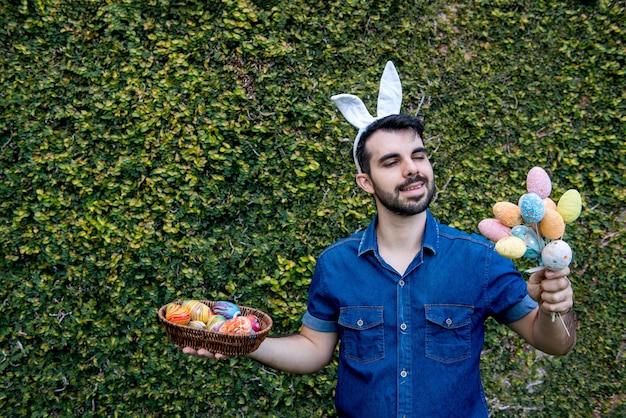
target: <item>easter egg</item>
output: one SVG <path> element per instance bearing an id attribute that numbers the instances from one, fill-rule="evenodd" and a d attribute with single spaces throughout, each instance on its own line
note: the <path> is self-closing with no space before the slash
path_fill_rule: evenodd
<path id="1" fill-rule="evenodd" d="M 207 325 L 207 327 L 210 331 L 214 332 L 218 332 L 222 324 L 226 322 L 226 318 L 220 315 L 214 315 L 211 319 Z"/>
<path id="2" fill-rule="evenodd" d="M 492 210 L 495 217 L 497 219 L 503 224 L 507 226 L 512 227 L 518 225 L 522 223 L 522 219 L 520 209 L 517 205 L 509 202 L 498 202 L 493 206 Z"/>
<path id="3" fill-rule="evenodd" d="M 213 314 L 220 315 L 224 317 L 228 320 L 241 315 L 241 313 L 238 306 L 230 302 L 226 301 L 218 301 L 213 304 L 212 308 Z"/>
<path id="4" fill-rule="evenodd" d="M 261 327 L 261 324 L 258 318 L 254 315 L 246 315 L 246 319 L 247 317 L 251 324 L 251 326 L 253 331 L 256 332 L 260 331 Z"/>
<path id="5" fill-rule="evenodd" d="M 229 334 L 253 334 L 252 325 L 250 321 L 247 317 L 243 316 L 238 316 L 224 322 L 220 328 L 218 332 Z"/>
<path id="6" fill-rule="evenodd" d="M 580 195 L 578 191 L 574 189 L 570 189 L 563 194 L 559 200 L 557 206 L 557 210 L 563 218 L 565 223 L 570 223 L 577 219 L 581 213 L 582 205 L 582 200 Z"/>
<path id="7" fill-rule="evenodd" d="M 521 196 L 518 205 L 520 209 L 521 215 L 524 221 L 528 223 L 532 224 L 540 222 L 544 215 L 545 211 L 543 201 L 541 197 L 535 193 L 528 193 Z"/>
<path id="8" fill-rule="evenodd" d="M 181 325 L 187 325 L 190 320 L 190 314 L 188 310 L 180 305 L 176 304 L 167 311 L 165 317 L 168 321 Z"/>
<path id="9" fill-rule="evenodd" d="M 511 259 L 517 259 L 523 257 L 526 252 L 527 248 L 525 242 L 521 239 L 515 236 L 511 236 L 500 239 L 495 245 L 495 250 L 502 256 Z"/>
<path id="10" fill-rule="evenodd" d="M 533 167 L 528 173 L 526 183 L 528 193 L 534 193 L 540 196 L 542 199 L 547 197 L 550 195 L 552 188 L 550 177 L 544 169 L 540 167 Z"/>
<path id="11" fill-rule="evenodd" d="M 205 323 L 209 321 L 209 320 L 212 315 L 210 308 L 205 304 L 200 301 L 196 300 L 187 300 L 182 303 L 182 306 L 187 308 L 190 313 L 191 319 L 193 321 L 197 320 Z"/>
<path id="12" fill-rule="evenodd" d="M 166 316 L 168 312 L 173 309 L 178 309 L 175 307 L 179 307 L 180 305 L 181 304 L 173 303 L 174 302 L 167 304 L 165 310 L 165 312 Z"/>
<path id="13" fill-rule="evenodd" d="M 188 326 L 199 329 L 207 329 L 207 325 L 205 322 L 198 320 L 193 320 L 188 323 Z"/>
<path id="14" fill-rule="evenodd" d="M 572 258 L 572 251 L 569 245 L 564 241 L 558 239 L 547 244 L 542 251 L 541 257 L 543 265 L 549 270 L 556 271 L 561 270 L 570 265 Z"/>
<path id="15" fill-rule="evenodd" d="M 565 223 L 563 218 L 560 213 L 551 209 L 545 211 L 543 219 L 539 223 L 538 227 L 541 234 L 545 237 L 551 240 L 554 240 L 562 238 L 565 228 Z"/>
<path id="16" fill-rule="evenodd" d="M 503 224 L 498 220 L 494 218 L 488 218 L 482 220 L 478 225 L 478 229 L 483 236 L 488 239 L 495 243 L 502 238 L 506 237 L 511 235 L 511 228 Z"/>
<path id="17" fill-rule="evenodd" d="M 531 229 L 524 225 L 520 225 L 515 227 L 511 231 L 513 236 L 515 236 L 521 239 L 525 242 L 526 246 L 526 251 L 523 257 L 530 258 L 539 258 L 543 244 L 543 240 Z"/>
<path id="18" fill-rule="evenodd" d="M 557 210 L 557 204 L 550 198 L 545 198 L 543 199 L 544 207 L 547 211 L 547 209 Z"/>

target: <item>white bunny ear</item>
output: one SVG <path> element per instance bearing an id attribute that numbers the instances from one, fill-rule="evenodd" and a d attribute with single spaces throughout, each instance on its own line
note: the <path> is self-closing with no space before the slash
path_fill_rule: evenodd
<path id="1" fill-rule="evenodd" d="M 349 94 L 339 94 L 331 97 L 331 99 L 342 113 L 348 122 L 357 128 L 361 129 L 369 125 L 374 119 L 367 110 L 365 105 L 359 97 Z"/>
<path id="2" fill-rule="evenodd" d="M 390 61 L 388 61 L 385 67 L 380 83 L 379 93 L 377 107 L 377 118 L 381 118 L 393 114 L 399 114 L 400 112 L 402 100 L 402 88 L 400 79 L 394 64 Z"/>

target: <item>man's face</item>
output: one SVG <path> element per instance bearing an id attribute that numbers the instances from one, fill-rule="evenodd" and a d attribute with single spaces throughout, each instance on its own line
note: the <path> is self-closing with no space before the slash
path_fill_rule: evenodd
<path id="1" fill-rule="evenodd" d="M 433 198 L 435 191 L 434 174 L 421 138 L 411 130 L 407 130 L 393 133 L 381 131 L 375 132 L 367 141 L 366 146 L 370 156 L 370 172 L 369 179 L 371 183 L 369 192 L 374 194 L 379 203 L 390 212 L 398 215 L 409 216 L 417 214 L 426 210 Z"/>

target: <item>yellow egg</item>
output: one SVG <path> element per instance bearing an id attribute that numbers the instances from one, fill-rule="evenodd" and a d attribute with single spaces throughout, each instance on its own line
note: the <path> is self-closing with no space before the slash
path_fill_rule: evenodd
<path id="1" fill-rule="evenodd" d="M 510 202 L 497 202 L 493 207 L 493 213 L 496 219 L 497 219 L 503 224 L 507 226 L 512 227 L 522 224 L 522 219 L 520 209 L 517 205 Z"/>
<path id="2" fill-rule="evenodd" d="M 554 210 L 550 209 L 546 210 L 543 219 L 539 223 L 539 230 L 540 234 L 549 239 L 554 240 L 562 238 L 565 228 L 565 223 L 563 218 L 560 213 Z"/>
<path id="3" fill-rule="evenodd" d="M 557 210 L 561 215 L 565 223 L 570 223 L 577 219 L 581 213 L 582 205 L 582 201 L 581 196 L 578 191 L 574 189 L 570 189 L 564 193 L 558 201 Z"/>
<path id="4" fill-rule="evenodd" d="M 523 257 L 527 250 L 526 243 L 521 239 L 515 236 L 510 236 L 500 239 L 495 245 L 495 250 L 502 256 L 511 259 L 517 259 Z"/>
<path id="5" fill-rule="evenodd" d="M 182 306 L 186 308 L 190 312 L 191 320 L 195 321 L 199 321 L 207 323 L 212 315 L 209 307 L 203 303 L 197 300 L 188 300 L 184 301 Z"/>

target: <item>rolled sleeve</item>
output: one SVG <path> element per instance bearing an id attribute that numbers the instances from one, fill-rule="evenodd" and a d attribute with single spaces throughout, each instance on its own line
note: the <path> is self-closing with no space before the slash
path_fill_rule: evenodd
<path id="1" fill-rule="evenodd" d="M 497 318 L 498 322 L 505 324 L 508 324 L 516 321 L 522 318 L 527 315 L 535 309 L 539 304 L 528 295 L 527 294 L 524 298 L 514 305 L 503 314 Z"/>
<path id="2" fill-rule="evenodd" d="M 336 321 L 328 321 L 317 318 L 310 314 L 308 309 L 303 316 L 302 323 L 309 328 L 315 331 L 322 332 L 334 332 L 338 331 L 338 325 Z"/>

